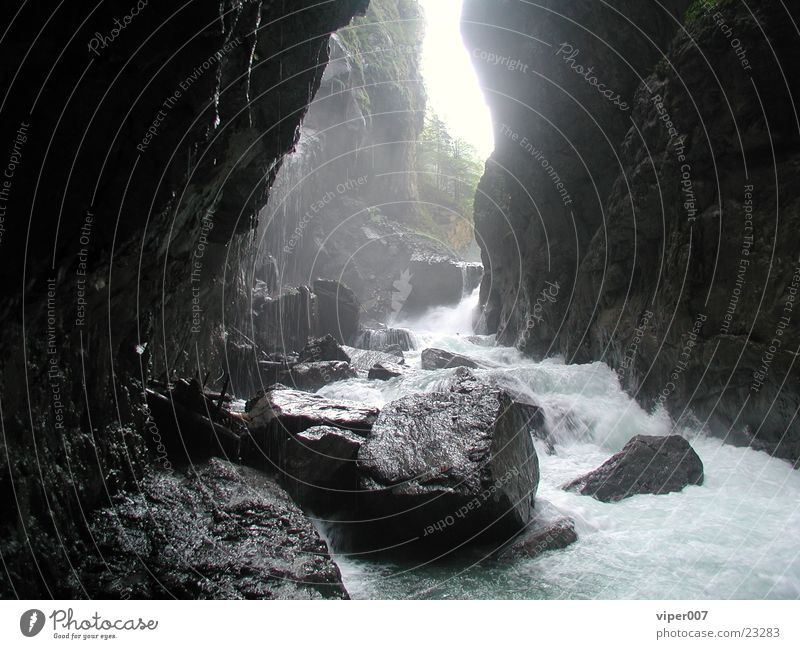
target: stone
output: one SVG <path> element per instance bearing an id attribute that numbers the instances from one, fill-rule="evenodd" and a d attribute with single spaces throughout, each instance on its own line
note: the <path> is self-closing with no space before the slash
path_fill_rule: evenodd
<path id="1" fill-rule="evenodd" d="M 85 596 L 83 589 L 94 598 L 157 599 L 348 599 L 338 568 L 330 556 L 325 542 L 284 490 L 263 473 L 216 459 L 182 473 L 155 473 L 144 480 L 139 491 L 120 494 L 112 506 L 96 512 L 89 523 L 94 543 L 87 548 L 85 561 L 76 569 L 80 583 L 73 583 L 75 596 Z"/>
<path id="2" fill-rule="evenodd" d="M 538 459 L 533 445 L 529 419 L 505 391 L 478 382 L 456 391 L 412 395 L 386 404 L 358 456 L 362 500 L 368 511 L 382 521 L 380 533 L 389 540 L 435 546 L 446 546 L 454 541 L 505 540 L 523 528 L 530 521 L 532 504 L 539 482 Z"/>
<path id="3" fill-rule="evenodd" d="M 329 361 L 343 361 L 349 363 L 351 359 L 347 354 L 342 347 L 330 333 L 324 336 L 309 340 L 301 352 L 299 359 L 301 363 Z"/>
<path id="4" fill-rule="evenodd" d="M 368 377 L 371 380 L 389 380 L 403 375 L 404 369 L 401 365 L 393 363 L 384 362 L 382 363 L 377 363 L 369 370 Z"/>
<path id="5" fill-rule="evenodd" d="M 546 501 L 537 500 L 531 521 L 521 533 L 497 553 L 497 559 L 504 561 L 509 561 L 534 558 L 548 551 L 563 549 L 576 542 L 578 538 L 575 528 L 575 522 Z"/>
<path id="6" fill-rule="evenodd" d="M 345 352 L 351 357 L 351 366 L 360 371 L 367 372 L 374 366 L 379 363 L 385 363 L 405 365 L 405 358 L 399 358 L 393 354 L 379 351 L 366 350 L 349 347 L 345 347 Z"/>
<path id="7" fill-rule="evenodd" d="M 362 435 L 346 430 L 329 426 L 315 426 L 288 438 L 281 453 L 281 482 L 296 501 L 316 511 L 330 511 L 345 507 L 357 491 L 358 483 L 355 463 L 359 449 L 365 440 Z"/>
<path id="8" fill-rule="evenodd" d="M 702 485 L 704 477 L 703 463 L 689 443 L 682 436 L 650 436 L 638 435 L 631 439 L 620 451 L 595 470 L 565 485 L 563 489 L 591 496 L 603 502 L 615 502 L 637 494 L 663 494 L 680 491 L 688 485 Z"/>
<path id="9" fill-rule="evenodd" d="M 300 363 L 293 366 L 279 376 L 278 382 L 299 390 L 315 392 L 321 388 L 332 383 L 358 377 L 357 373 L 348 362 L 340 361 L 319 361 L 321 362 Z"/>
<path id="10" fill-rule="evenodd" d="M 477 369 L 482 366 L 476 361 L 466 356 L 434 348 L 424 349 L 421 355 L 421 361 L 422 369 L 431 370 L 460 367 L 464 367 L 472 369 Z"/>

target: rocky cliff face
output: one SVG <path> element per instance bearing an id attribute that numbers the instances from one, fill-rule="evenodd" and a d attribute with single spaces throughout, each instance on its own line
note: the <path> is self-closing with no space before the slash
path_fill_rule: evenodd
<path id="1" fill-rule="evenodd" d="M 180 9 L 160 3 L 105 3 L 90 13 L 66 8 L 52 16 L 47 6 L 27 6 L 3 23 L 10 25 L 3 47 L 5 97 L 3 111 L 5 183 L 2 187 L 2 229 L 0 271 L 6 297 L 0 307 L 2 372 L 3 460 L 0 464 L 1 540 L 6 569 L 0 576 L 0 595 L 28 597 L 59 596 L 75 562 L 75 543 L 88 512 L 122 487 L 138 484 L 148 464 L 167 465 L 157 454 L 159 435 L 143 399 L 147 381 L 172 379 L 176 372 L 220 376 L 225 373 L 225 341 L 241 310 L 234 307 L 245 274 L 238 263 L 252 243 L 248 237 L 285 153 L 294 146 L 302 118 L 319 85 L 328 57 L 329 34 L 366 10 L 368 0 L 344 0 L 328 3 L 298 0 L 289 14 L 280 3 L 200 0 Z"/>
<path id="2" fill-rule="evenodd" d="M 279 173 L 270 202 L 260 215 L 259 243 L 262 247 L 261 256 L 272 255 L 279 271 L 279 282 L 283 287 L 311 283 L 317 276 L 338 279 L 355 291 L 364 306 L 365 317 L 381 321 L 404 311 L 411 313 L 462 297 L 461 270 L 450 262 L 460 259 L 450 242 L 438 239 L 420 214 L 416 157 L 426 109 L 420 57 L 424 32 L 424 19 L 416 0 L 373 0 L 366 16 L 338 32 L 331 41 L 331 61 L 324 74 L 319 92 L 310 106 L 296 150 Z M 431 277 L 440 277 L 441 288 L 434 287 Z"/>
<path id="3" fill-rule="evenodd" d="M 691 414 L 736 439 L 744 431 L 760 445 L 787 458 L 800 457 L 794 414 L 799 400 L 794 362 L 797 349 L 795 295 L 800 279 L 792 237 L 799 208 L 791 182 L 798 166 L 797 70 L 790 62 L 799 42 L 784 3 L 768 2 L 751 11 L 741 3 L 697 1 L 686 13 L 688 3 L 591 2 L 543 3 L 536 7 L 511 2 L 503 12 L 492 11 L 487 3 L 474 0 L 466 4 L 464 32 L 472 47 L 495 116 L 497 148 L 487 166 L 476 203 L 476 221 L 487 273 L 482 290 L 482 328 L 535 355 L 563 354 L 568 362 L 603 360 L 616 369 L 623 385 L 646 406 L 664 405 L 677 419 Z"/>

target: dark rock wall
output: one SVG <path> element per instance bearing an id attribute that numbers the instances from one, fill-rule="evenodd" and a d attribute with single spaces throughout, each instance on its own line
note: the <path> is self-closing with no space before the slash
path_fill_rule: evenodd
<path id="1" fill-rule="evenodd" d="M 89 512 L 124 485 L 134 485 L 157 453 L 158 432 L 143 405 L 143 383 L 180 374 L 224 374 L 224 334 L 234 329 L 244 280 L 238 262 L 250 247 L 249 233 L 285 153 L 296 143 L 300 121 L 320 82 L 327 59 L 329 35 L 367 7 L 368 0 L 293 1 L 291 13 L 279 2 L 199 0 L 182 7 L 165 3 L 102 3 L 95 9 L 63 5 L 52 15 L 49 3 L 2 7 L 9 28 L 2 45 L 2 167 L 12 175 L 2 187 L 2 238 L 0 242 L 0 276 L 4 289 L 0 318 L 3 334 L 0 344 L 3 441 L 0 469 L 0 542 L 5 568 L 0 574 L 1 596 L 58 596 L 75 560 L 73 542 Z"/>
<path id="2" fill-rule="evenodd" d="M 794 298 L 798 283 L 795 237 L 798 208 L 793 181 L 798 163 L 796 10 L 778 2 L 763 2 L 756 8 L 729 2 L 677 2 L 507 2 L 498 12 L 495 3 L 467 0 L 462 28 L 473 52 L 496 123 L 496 151 L 490 159 L 476 201 L 476 225 L 486 268 L 482 292 L 481 329 L 538 357 L 562 353 L 568 362 L 605 361 L 618 371 L 622 384 L 646 406 L 665 405 L 676 418 L 690 413 L 735 438 L 747 429 L 764 447 L 790 458 L 800 457 L 794 414 L 798 405 L 797 374 L 793 364 L 798 346 Z M 492 64 L 491 53 L 509 57 L 508 65 Z M 612 92 L 601 95 L 593 80 Z"/>

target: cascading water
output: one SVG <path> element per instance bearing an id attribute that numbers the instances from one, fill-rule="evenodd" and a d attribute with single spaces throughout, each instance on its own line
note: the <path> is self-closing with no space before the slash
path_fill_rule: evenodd
<path id="1" fill-rule="evenodd" d="M 552 448 L 536 440 L 542 473 L 537 499 L 548 501 L 575 520 L 579 541 L 566 549 L 505 566 L 476 556 L 423 565 L 369 561 L 342 553 L 335 554 L 349 592 L 355 598 L 629 598 L 633 599 L 734 598 L 796 598 L 800 596 L 800 561 L 796 540 L 800 534 L 800 476 L 788 463 L 752 449 L 730 446 L 700 431 L 676 427 L 663 412 L 647 413 L 621 389 L 615 373 L 604 364 L 566 365 L 555 358 L 536 363 L 512 348 L 492 346 L 492 336 L 471 336 L 471 319 L 477 300 L 477 291 L 455 307 L 434 309 L 417 320 L 401 323 L 415 331 L 419 349 L 406 353 L 407 373 L 389 381 L 349 380 L 322 388 L 321 394 L 380 406 L 405 395 L 444 389 L 457 370 L 421 371 L 420 352 L 429 346 L 469 355 L 493 368 L 473 370 L 476 375 L 521 392 L 543 408 Z M 640 495 L 612 504 L 561 490 L 560 486 L 598 466 L 635 434 L 663 435 L 676 432 L 688 437 L 705 465 L 705 482 L 668 495 Z"/>

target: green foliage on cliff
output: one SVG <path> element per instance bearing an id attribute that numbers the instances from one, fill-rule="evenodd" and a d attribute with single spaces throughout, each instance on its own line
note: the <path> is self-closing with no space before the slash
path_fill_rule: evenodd
<path id="1" fill-rule="evenodd" d="M 691 4 L 684 14 L 684 24 L 689 24 L 701 16 L 706 12 L 718 6 L 723 5 L 731 0 L 693 0 Z"/>
<path id="2" fill-rule="evenodd" d="M 457 251 L 463 253 L 474 243 L 473 218 L 474 196 L 483 171 L 483 161 L 473 146 L 464 140 L 450 136 L 445 123 L 432 111 L 426 117 L 424 128 L 416 149 L 418 187 L 420 198 L 420 219 L 430 229 L 431 233 L 453 246 Z"/>
<path id="3" fill-rule="evenodd" d="M 350 25 L 336 33 L 348 50 L 354 54 L 353 64 L 360 68 L 365 84 L 365 107 L 372 107 L 376 110 L 391 110 L 391 104 L 395 104 L 395 109 L 412 109 L 425 103 L 424 91 L 420 78 L 420 49 L 424 33 L 424 18 L 416 0 L 372 0 L 365 16 L 354 19 Z"/>

